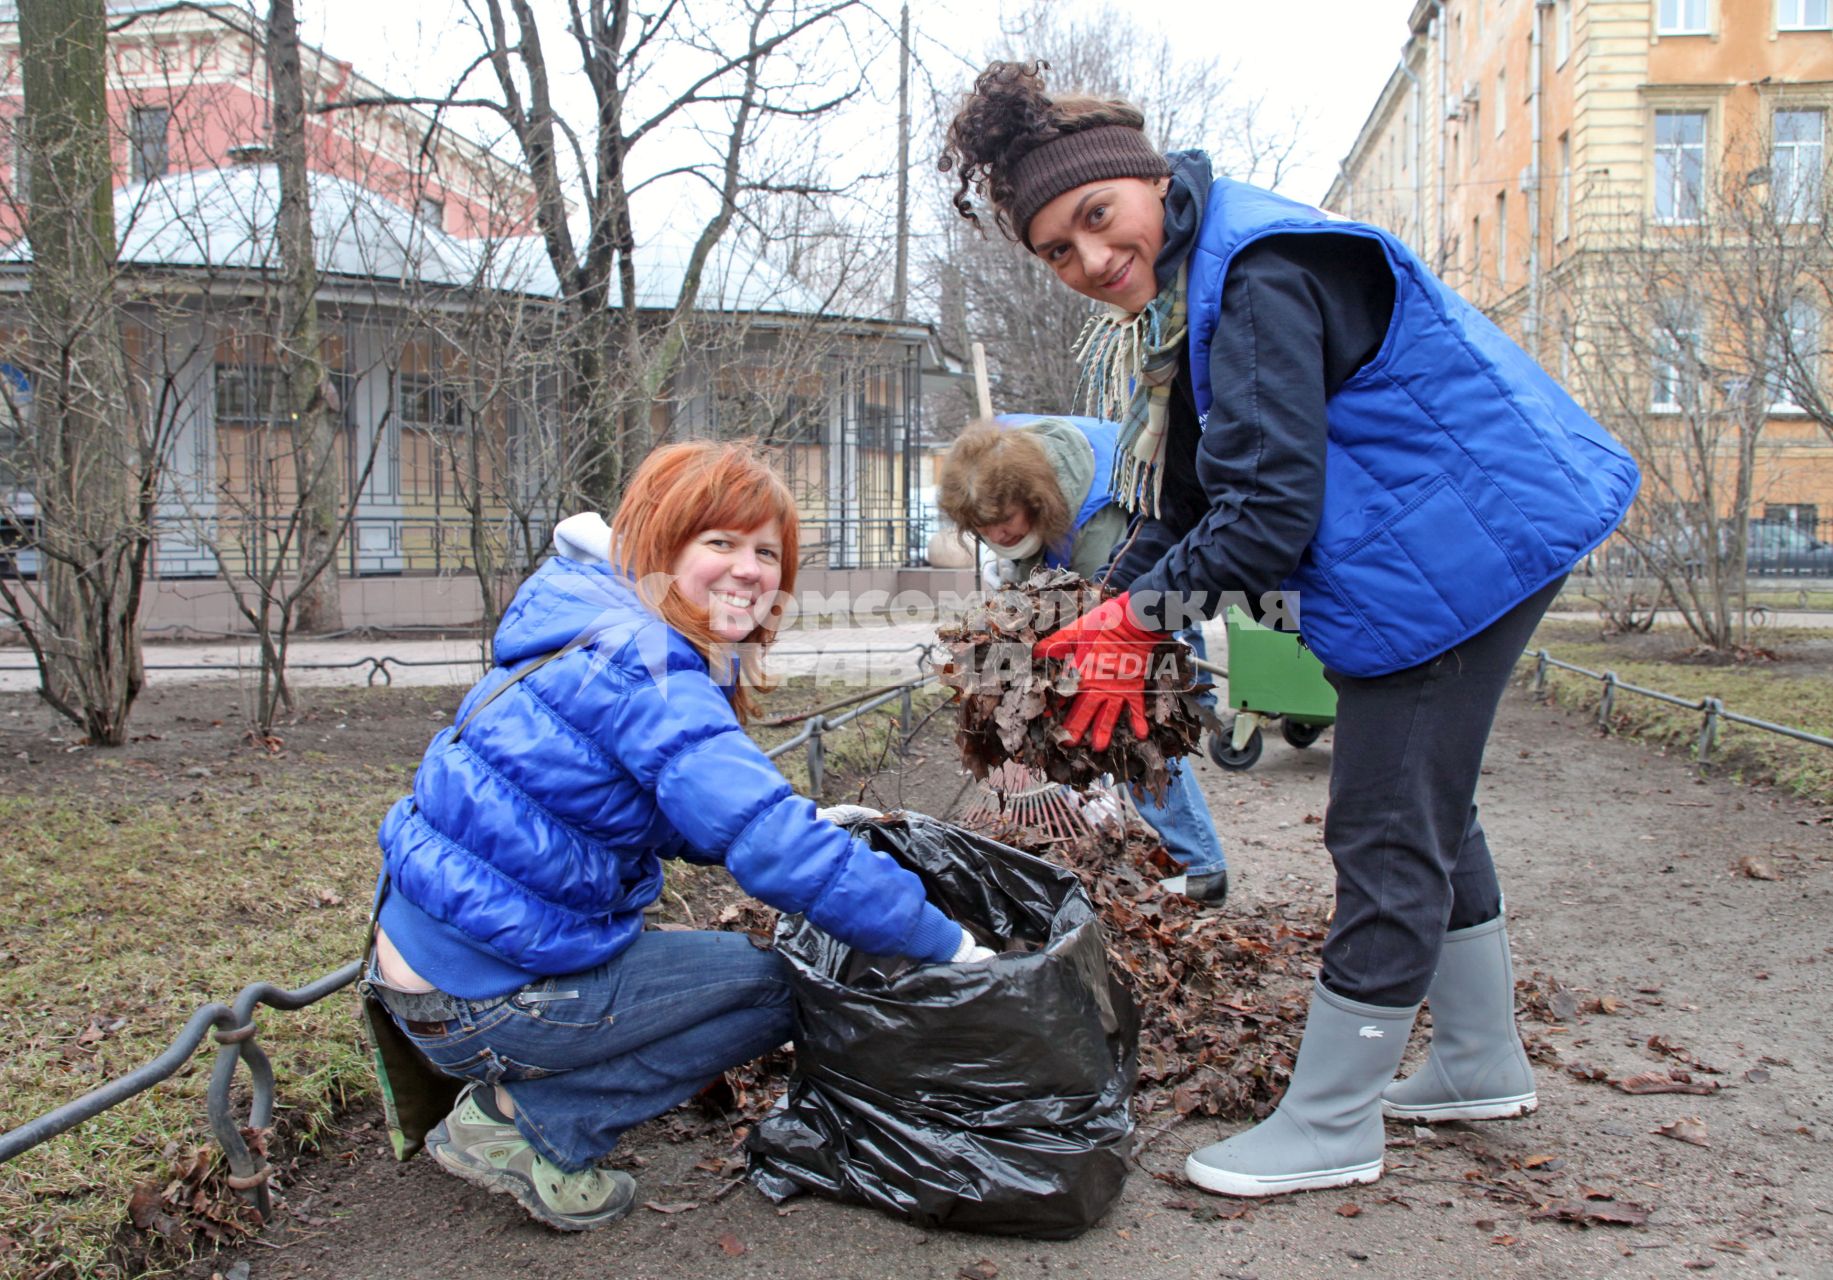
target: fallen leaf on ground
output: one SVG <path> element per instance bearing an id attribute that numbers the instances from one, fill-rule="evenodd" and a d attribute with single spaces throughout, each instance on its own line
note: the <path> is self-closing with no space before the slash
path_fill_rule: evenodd
<path id="1" fill-rule="evenodd" d="M 1709 1146 L 1706 1125 L 1698 1117 L 1687 1117 L 1659 1125 L 1653 1132 L 1657 1134 L 1702 1147 Z"/>
<path id="2" fill-rule="evenodd" d="M 1782 878 L 1773 864 L 1766 859 L 1756 855 L 1745 855 L 1739 860 L 1738 868 L 1741 873 L 1748 878 L 1766 881 L 1777 881 Z"/>
<path id="3" fill-rule="evenodd" d="M 698 1202 L 676 1202 L 664 1203 L 651 1200 L 644 1203 L 644 1207 L 652 1211 L 667 1215 L 677 1214 L 697 1209 L 699 1206 Z"/>
<path id="4" fill-rule="evenodd" d="M 732 1257 L 739 1257 L 747 1252 L 747 1245 L 734 1234 L 729 1231 L 720 1237 L 718 1243 L 723 1252 Z"/>
<path id="5" fill-rule="evenodd" d="M 1614 1204 L 1596 1204 L 1583 1200 L 1561 1199 L 1547 1202 L 1528 1215 L 1531 1220 L 1567 1222 L 1583 1226 L 1597 1225 L 1608 1226 L 1644 1226 L 1652 1209 L 1628 1203 Z"/>
<path id="6" fill-rule="evenodd" d="M 993 1280 L 998 1274 L 998 1267 L 989 1260 L 982 1260 L 961 1268 L 957 1273 L 958 1280 Z"/>
<path id="7" fill-rule="evenodd" d="M 1362 1211 L 1360 1206 L 1354 1203 L 1345 1203 L 1335 1207 L 1335 1213 L 1345 1218 L 1353 1218 L 1359 1216 Z"/>
<path id="8" fill-rule="evenodd" d="M 1715 1093 L 1720 1086 L 1713 1081 L 1695 1081 L 1683 1073 L 1650 1071 L 1611 1081 L 1614 1086 L 1623 1092 L 1636 1095 L 1659 1094 L 1678 1094 L 1709 1095 Z"/>

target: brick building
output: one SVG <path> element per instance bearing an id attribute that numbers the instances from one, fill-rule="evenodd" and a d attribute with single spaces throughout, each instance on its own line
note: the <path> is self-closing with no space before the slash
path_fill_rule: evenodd
<path id="1" fill-rule="evenodd" d="M 1780 385 L 1785 365 L 1825 390 L 1833 328 L 1826 178 L 1829 116 L 1833 111 L 1833 39 L 1828 0 L 1421 0 L 1413 9 L 1398 62 L 1324 201 L 1329 209 L 1394 230 L 1451 284 L 1487 311 L 1641 454 L 1653 478 L 1703 430 L 1717 439 L 1667 484 L 1646 484 L 1638 509 L 1656 502 L 1725 516 L 1740 501 L 1754 520 L 1833 538 L 1833 434 Z"/>

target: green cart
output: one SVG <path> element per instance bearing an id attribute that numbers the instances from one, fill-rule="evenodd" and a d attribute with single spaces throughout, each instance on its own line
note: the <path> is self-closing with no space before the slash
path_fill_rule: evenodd
<path id="1" fill-rule="evenodd" d="M 1292 635 L 1259 625 L 1238 607 L 1229 607 L 1225 620 L 1228 650 L 1226 702 L 1236 711 L 1230 735 L 1210 734 L 1209 755 L 1222 768 L 1239 771 L 1249 769 L 1259 760 L 1264 744 L 1262 726 L 1277 719 L 1283 738 L 1295 748 L 1309 748 L 1336 717 L 1336 693 L 1324 676 L 1322 663 Z"/>

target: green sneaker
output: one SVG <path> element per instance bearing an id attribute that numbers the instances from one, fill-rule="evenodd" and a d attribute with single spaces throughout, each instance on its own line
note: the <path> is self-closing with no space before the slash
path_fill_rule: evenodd
<path id="1" fill-rule="evenodd" d="M 443 1168 L 478 1187 L 513 1196 L 537 1221 L 561 1231 L 585 1231 L 608 1225 L 626 1216 L 635 1205 L 636 1181 L 624 1172 L 594 1167 L 569 1173 L 540 1156 L 512 1123 L 501 1122 L 488 1115 L 474 1097 L 482 1085 L 472 1084 L 461 1094 L 455 1107 L 427 1136 L 426 1148 Z"/>

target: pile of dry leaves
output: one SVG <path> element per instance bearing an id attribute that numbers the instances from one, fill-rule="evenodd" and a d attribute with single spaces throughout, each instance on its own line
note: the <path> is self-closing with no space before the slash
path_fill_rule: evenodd
<path id="1" fill-rule="evenodd" d="M 1110 963 L 1133 990 L 1141 1015 L 1137 1112 L 1140 1119 L 1167 1111 L 1240 1119 L 1264 1117 L 1283 1092 L 1297 1052 L 1316 955 L 1327 926 L 1321 906 L 1306 910 L 1295 904 L 1220 912 L 1159 888 L 1158 881 L 1176 869 L 1155 836 L 1139 826 L 1114 819 L 1073 840 L 1040 840 L 1024 828 L 993 829 L 985 834 L 1077 871 L 1107 928 Z"/>
<path id="2" fill-rule="evenodd" d="M 958 719 L 956 739 L 964 766 L 979 779 L 1007 761 L 1019 762 L 1054 781 L 1082 789 L 1105 774 L 1147 789 L 1162 800 L 1169 782 L 1167 761 L 1196 751 L 1202 726 L 1195 696 L 1208 686 L 1198 683 L 1188 646 L 1168 637 L 1151 655 L 1145 701 L 1149 731 L 1144 741 L 1136 737 L 1124 716 L 1106 750 L 1095 752 L 1085 742 L 1072 746 L 1063 742 L 1060 724 L 1065 705 L 1079 684 L 1076 673 L 1065 661 L 1033 657 L 1035 642 L 1093 609 L 1103 599 L 1102 589 L 1068 570 L 1039 569 L 1025 584 L 1001 589 L 964 614 L 959 625 L 937 632 L 950 655 L 938 679 L 956 692 Z"/>

